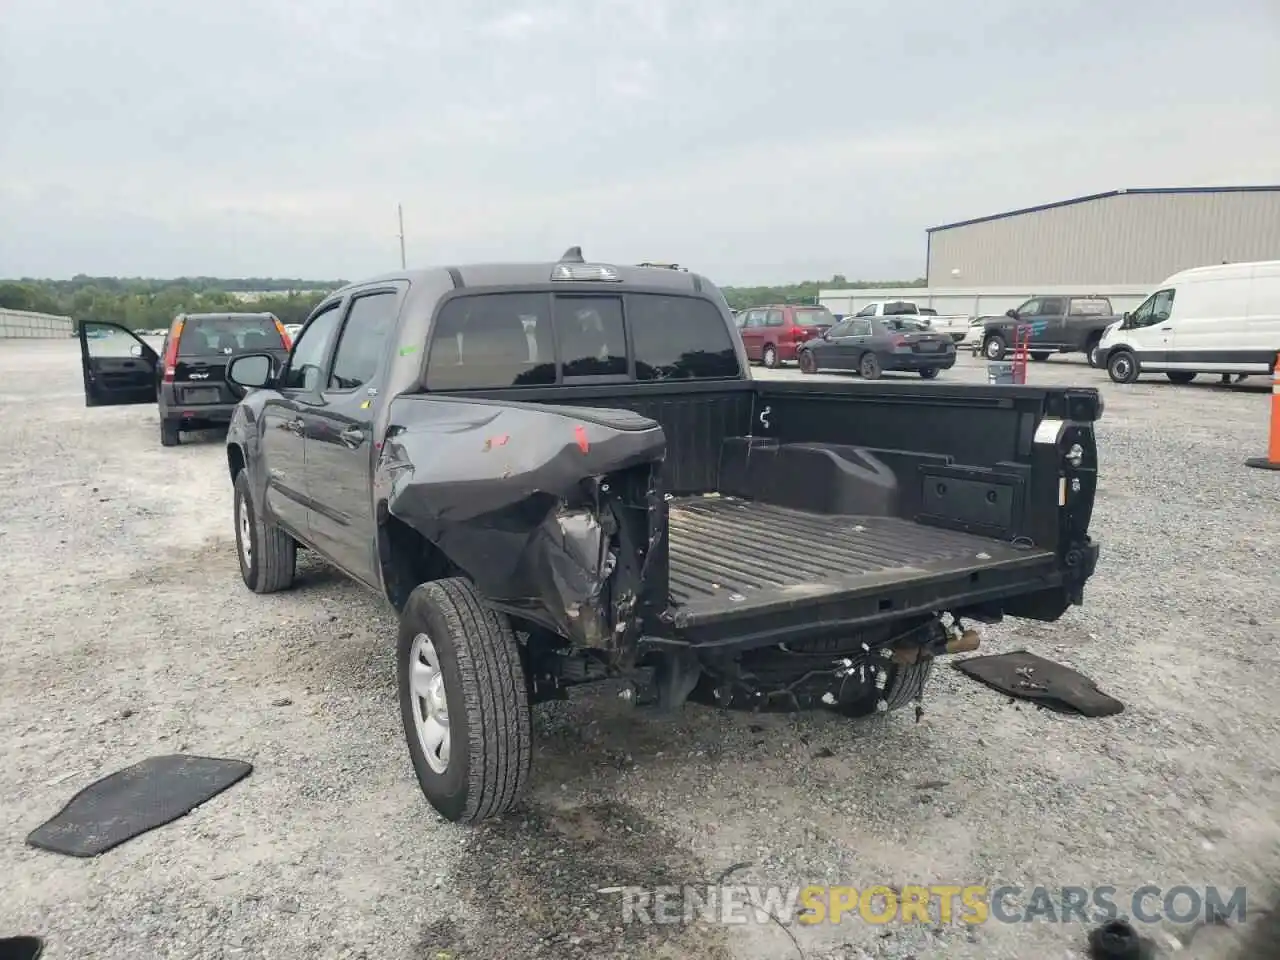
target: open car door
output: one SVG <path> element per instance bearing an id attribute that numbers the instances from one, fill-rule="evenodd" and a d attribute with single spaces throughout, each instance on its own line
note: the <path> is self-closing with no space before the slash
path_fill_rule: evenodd
<path id="1" fill-rule="evenodd" d="M 82 321 L 79 328 L 86 407 L 156 402 L 159 358 L 155 350 L 126 328 L 115 324 L 98 321 Z"/>

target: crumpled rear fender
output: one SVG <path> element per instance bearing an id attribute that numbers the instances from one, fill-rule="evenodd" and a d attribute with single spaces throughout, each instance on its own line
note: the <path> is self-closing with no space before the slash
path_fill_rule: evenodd
<path id="1" fill-rule="evenodd" d="M 651 516 L 667 442 L 659 423 L 629 411 L 437 397 L 402 397 L 393 402 L 387 435 L 375 469 L 375 500 L 433 544 L 474 582 L 482 594 L 495 605 L 538 621 L 575 643 L 593 647 L 616 647 L 633 622 L 645 552 L 654 541 Z M 618 570 L 629 571 L 630 583 L 612 583 Z M 618 560 L 621 545 L 627 544 L 627 555 Z"/>

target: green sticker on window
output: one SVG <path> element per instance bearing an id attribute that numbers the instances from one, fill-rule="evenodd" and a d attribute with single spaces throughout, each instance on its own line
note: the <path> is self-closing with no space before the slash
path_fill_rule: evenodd
<path id="1" fill-rule="evenodd" d="M 403 357 L 415 353 L 418 349 L 418 345 L 407 345 L 399 348 L 399 355 Z"/>

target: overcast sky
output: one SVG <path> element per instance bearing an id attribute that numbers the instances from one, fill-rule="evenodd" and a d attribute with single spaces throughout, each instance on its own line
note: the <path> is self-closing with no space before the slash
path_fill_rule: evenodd
<path id="1" fill-rule="evenodd" d="M 926 226 L 1114 188 L 1280 182 L 1280 2 L 1276 0 L 987 0 L 975 4 L 952 0 L 468 0 L 451 4 L 381 0 L 5 0 L 0 25 L 0 276 L 147 275 L 361 277 L 399 266 L 395 204 L 403 200 L 409 264 L 552 258 L 574 243 L 599 260 L 676 259 L 724 284 L 826 278 L 900 279 L 923 274 Z"/>

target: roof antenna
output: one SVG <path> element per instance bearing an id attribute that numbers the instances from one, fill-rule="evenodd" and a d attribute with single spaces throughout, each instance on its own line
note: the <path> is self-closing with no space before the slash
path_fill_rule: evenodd
<path id="1" fill-rule="evenodd" d="M 562 256 L 560 262 L 584 263 L 582 251 L 580 246 L 571 246 Z"/>

